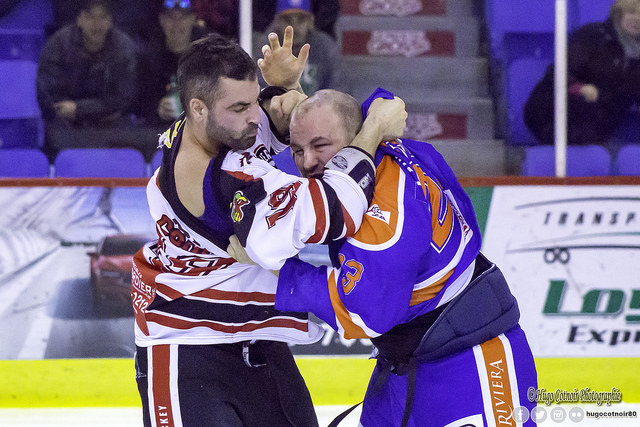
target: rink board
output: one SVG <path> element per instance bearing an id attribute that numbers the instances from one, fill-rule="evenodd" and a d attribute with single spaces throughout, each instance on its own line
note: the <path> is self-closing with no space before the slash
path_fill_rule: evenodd
<path id="1" fill-rule="evenodd" d="M 0 407 L 113 407 L 140 406 L 140 399 L 136 388 L 134 364 L 132 359 L 63 359 L 59 360 L 34 360 L 0 361 Z M 640 389 L 634 376 L 629 374 L 640 372 L 640 358 L 583 358 L 575 359 L 560 358 L 556 359 L 536 359 L 539 387 L 554 392 L 558 389 L 570 391 L 587 387 L 596 391 L 610 391 L 614 388 L 620 389 L 624 403 L 640 403 Z M 356 357 L 316 357 L 300 356 L 296 360 L 309 388 L 315 405 L 339 405 L 354 404 L 362 400 L 374 362 L 366 358 Z"/>

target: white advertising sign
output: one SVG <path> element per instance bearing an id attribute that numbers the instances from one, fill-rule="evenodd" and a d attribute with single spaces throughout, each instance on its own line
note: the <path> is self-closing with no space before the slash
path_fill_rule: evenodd
<path id="1" fill-rule="evenodd" d="M 640 186 L 505 186 L 494 188 L 483 244 L 483 252 L 501 268 L 519 302 L 522 326 L 527 334 L 535 357 L 638 357 L 640 353 Z"/>

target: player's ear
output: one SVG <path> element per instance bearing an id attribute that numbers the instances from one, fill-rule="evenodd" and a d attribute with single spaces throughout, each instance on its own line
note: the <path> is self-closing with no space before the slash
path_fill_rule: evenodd
<path id="1" fill-rule="evenodd" d="M 201 100 L 196 98 L 192 98 L 189 102 L 189 108 L 191 115 L 195 120 L 206 119 L 208 113 L 208 109 L 205 103 Z"/>

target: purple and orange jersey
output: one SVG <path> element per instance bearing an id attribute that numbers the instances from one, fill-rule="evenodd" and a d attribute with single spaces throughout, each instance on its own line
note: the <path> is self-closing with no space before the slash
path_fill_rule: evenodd
<path id="1" fill-rule="evenodd" d="M 276 302 L 277 309 L 312 312 L 348 338 L 377 337 L 398 324 L 404 323 L 444 304 L 461 292 L 471 279 L 475 260 L 481 245 L 481 237 L 471 202 L 452 172 L 441 156 L 430 144 L 408 140 L 399 140 L 381 145 L 376 154 L 376 181 L 373 201 L 365 215 L 360 229 L 353 237 L 346 239 L 337 252 L 337 264 L 333 267 L 313 267 L 295 259 L 288 260 L 280 272 Z"/>

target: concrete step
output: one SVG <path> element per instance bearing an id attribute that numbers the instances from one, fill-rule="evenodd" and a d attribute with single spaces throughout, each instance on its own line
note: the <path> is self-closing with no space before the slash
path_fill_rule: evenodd
<path id="1" fill-rule="evenodd" d="M 494 138 L 494 109 L 492 99 L 484 94 L 478 95 L 479 89 L 463 85 L 437 86 L 429 86 L 429 82 L 402 81 L 391 79 L 387 80 L 377 76 L 369 76 L 356 73 L 360 77 L 349 82 L 348 91 L 358 100 L 362 102 L 374 91 L 376 87 L 381 87 L 390 91 L 405 101 L 407 110 L 410 114 L 408 121 L 411 127 L 415 129 L 419 139 L 436 136 L 443 138 L 466 138 L 489 139 Z"/>
<path id="2" fill-rule="evenodd" d="M 491 99 L 480 98 L 458 99 L 432 99 L 426 98 L 421 100 L 419 104 L 413 103 L 409 100 L 406 101 L 406 109 L 409 114 L 407 121 L 407 126 L 418 139 L 434 138 L 447 139 L 494 139 L 494 114 Z"/>
<path id="3" fill-rule="evenodd" d="M 341 15 L 337 24 L 338 41 L 342 48 L 345 76 L 350 93 L 362 102 L 378 86 L 388 89 L 404 99 L 409 113 L 404 137 L 429 142 L 441 153 L 458 176 L 503 176 L 507 170 L 506 151 L 503 141 L 494 139 L 494 108 L 488 91 L 487 60 L 479 57 L 479 25 L 476 0 L 406 0 L 402 1 L 358 0 L 341 0 Z"/>
<path id="4" fill-rule="evenodd" d="M 450 16 L 471 15 L 475 13 L 475 9 L 474 0 L 405 0 L 401 2 L 396 1 L 364 0 L 340 0 L 341 12 L 342 15 L 373 15 L 396 16 L 410 16 L 419 15 L 440 16 L 445 15 Z"/>
<path id="5" fill-rule="evenodd" d="M 506 165 L 506 149 L 503 140 L 485 140 L 477 139 L 455 140 L 440 139 L 428 141 L 443 157 L 458 177 L 497 176 L 505 175 L 507 170 Z"/>
<path id="6" fill-rule="evenodd" d="M 371 87 L 372 85 L 397 88 L 407 93 L 416 92 L 422 95 L 432 93 L 442 96 L 449 94 L 456 97 L 465 96 L 488 96 L 487 60 L 483 58 L 435 58 L 431 57 L 409 58 L 400 57 L 396 58 L 365 56 L 348 56 L 343 58 L 343 78 L 347 86 L 355 89 L 360 86 Z"/>
<path id="7" fill-rule="evenodd" d="M 336 25 L 338 36 L 338 41 L 342 48 L 343 55 L 358 55 L 367 54 L 393 56 L 446 56 L 473 57 L 479 54 L 479 25 L 477 19 L 472 16 L 459 16 L 455 17 L 437 16 L 386 17 L 341 16 Z"/>

